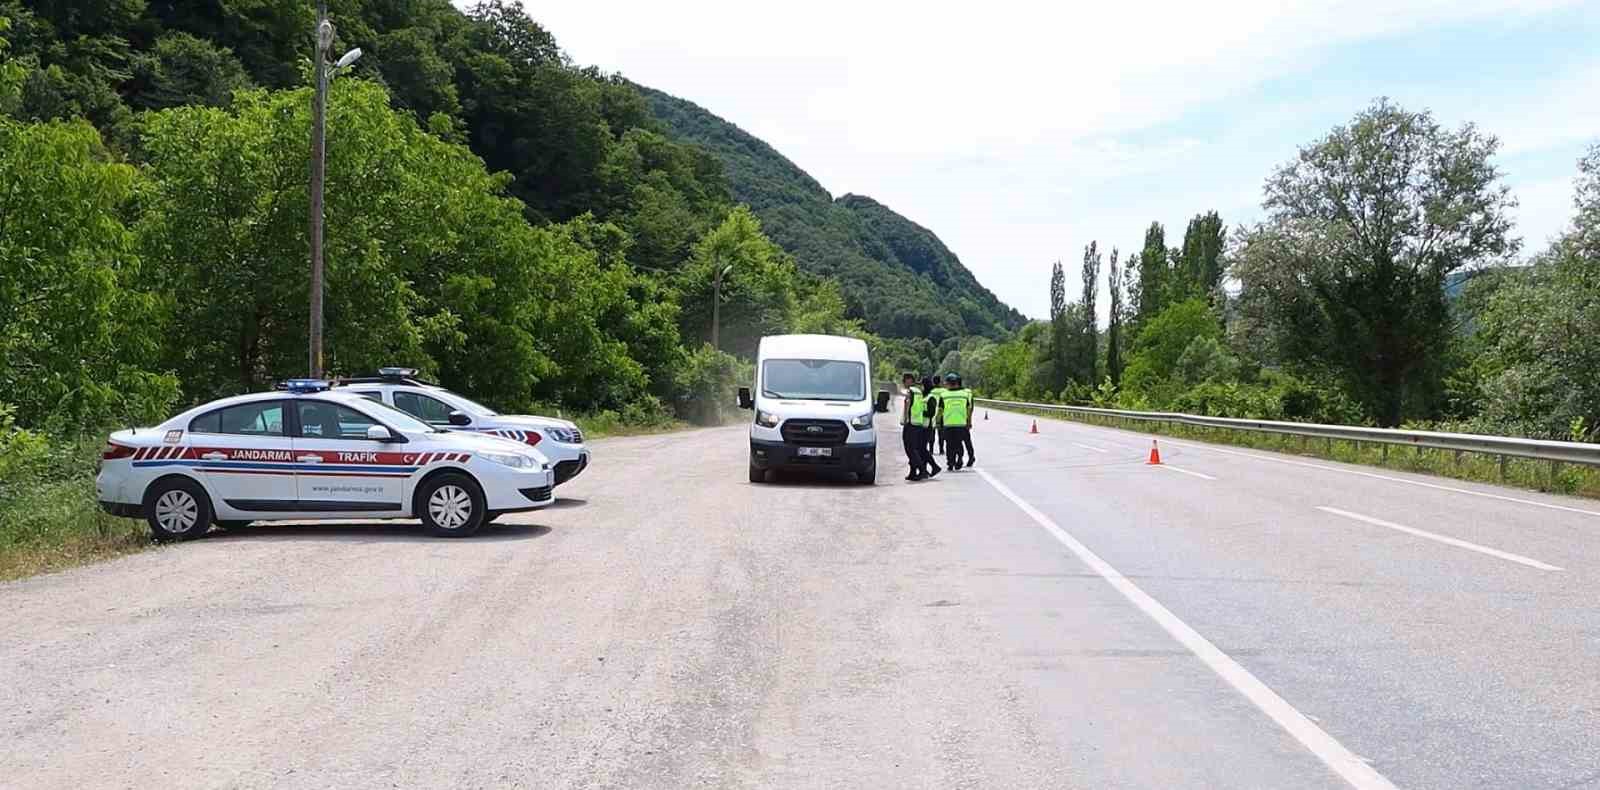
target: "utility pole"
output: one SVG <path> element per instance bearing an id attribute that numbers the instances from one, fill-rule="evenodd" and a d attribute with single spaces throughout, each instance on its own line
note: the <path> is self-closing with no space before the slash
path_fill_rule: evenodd
<path id="1" fill-rule="evenodd" d="M 326 0 L 318 0 L 318 9 L 314 61 L 314 97 L 311 154 L 310 213 L 310 253 L 311 273 L 310 282 L 309 377 L 315 379 L 323 377 L 323 302 L 324 280 L 323 249 L 323 203 L 325 168 L 325 129 L 327 74 L 327 52 L 332 43 L 333 31 L 327 16 Z"/>
<path id="2" fill-rule="evenodd" d="M 714 349 L 720 350 L 719 338 L 720 318 L 721 286 L 724 276 L 731 271 L 731 264 L 720 269 L 715 270 L 713 279 L 714 291 L 711 337 L 711 343 Z"/>
<path id="3" fill-rule="evenodd" d="M 347 52 L 330 68 L 326 58 L 334 36 L 333 24 L 327 18 L 326 0 L 318 0 L 318 20 L 315 45 L 313 122 L 311 148 L 310 205 L 310 247 L 311 275 L 310 279 L 309 376 L 315 380 L 324 376 L 323 330 L 324 276 L 323 246 L 325 166 L 326 156 L 326 104 L 330 75 L 348 67 L 361 57 L 362 52 L 358 47 Z"/>

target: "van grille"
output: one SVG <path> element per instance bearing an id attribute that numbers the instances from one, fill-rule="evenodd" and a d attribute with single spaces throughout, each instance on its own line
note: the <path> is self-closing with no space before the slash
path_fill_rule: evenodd
<path id="1" fill-rule="evenodd" d="M 791 419 L 784 422 L 781 428 L 781 434 L 785 442 L 797 446 L 835 446 L 845 444 L 849 435 L 849 429 L 843 421 L 830 420 Z"/>

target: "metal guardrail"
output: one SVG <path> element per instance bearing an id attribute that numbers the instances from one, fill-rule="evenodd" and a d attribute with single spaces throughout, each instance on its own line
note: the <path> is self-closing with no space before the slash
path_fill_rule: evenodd
<path id="1" fill-rule="evenodd" d="M 1178 413 L 1135 411 L 997 400 L 978 398 L 975 402 L 988 405 L 1112 418 L 1327 439 L 1489 454 L 1553 462 L 1600 466 L 1600 444 L 1452 433 L 1215 417 Z"/>

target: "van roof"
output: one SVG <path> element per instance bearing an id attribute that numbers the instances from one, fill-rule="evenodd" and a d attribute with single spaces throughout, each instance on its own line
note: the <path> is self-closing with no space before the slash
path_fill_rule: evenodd
<path id="1" fill-rule="evenodd" d="M 813 334 L 763 336 L 760 342 L 759 357 L 764 358 L 811 358 L 816 359 L 865 360 L 868 351 L 865 341 L 856 338 Z"/>

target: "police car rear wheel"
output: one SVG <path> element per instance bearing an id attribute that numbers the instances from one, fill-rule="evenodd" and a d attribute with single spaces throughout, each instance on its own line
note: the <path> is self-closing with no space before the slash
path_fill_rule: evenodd
<path id="1" fill-rule="evenodd" d="M 427 481 L 418 493 L 419 515 L 426 529 L 433 535 L 447 537 L 465 537 L 476 533 L 487 520 L 486 502 L 481 490 L 471 478 L 458 474 L 444 474 Z"/>
<path id="2" fill-rule="evenodd" d="M 159 541 L 188 540 L 204 534 L 212 523 L 212 509 L 204 490 L 194 481 L 182 478 L 174 478 L 156 482 L 147 492 L 144 503 L 147 522 L 151 528 L 153 537 Z"/>

